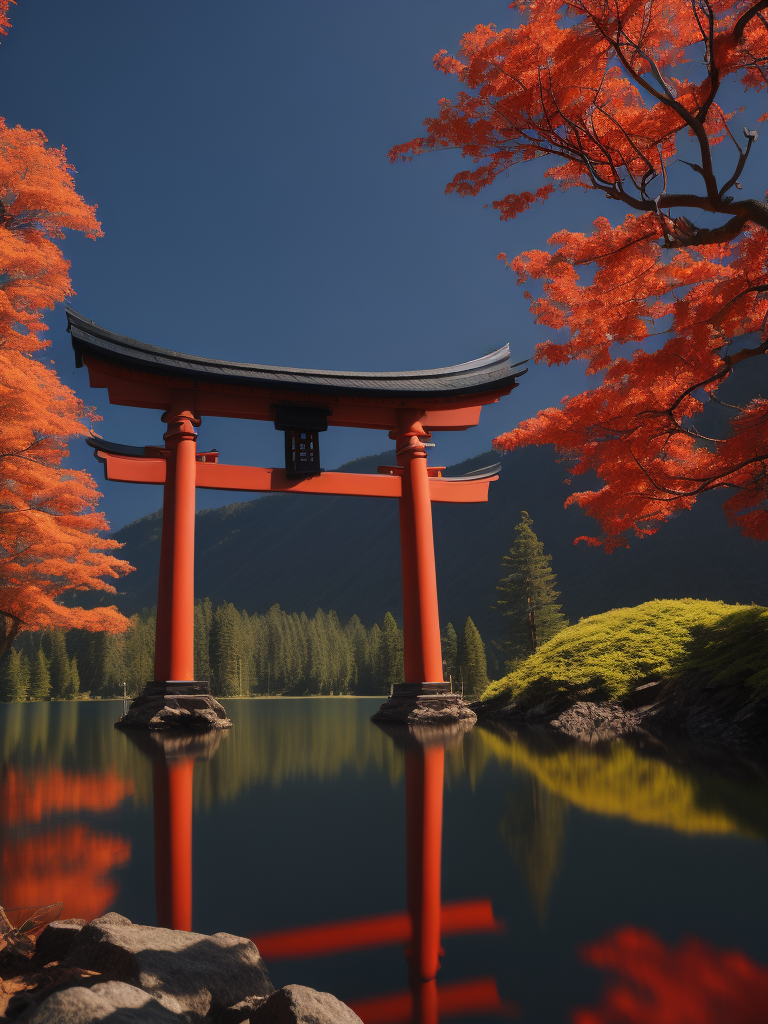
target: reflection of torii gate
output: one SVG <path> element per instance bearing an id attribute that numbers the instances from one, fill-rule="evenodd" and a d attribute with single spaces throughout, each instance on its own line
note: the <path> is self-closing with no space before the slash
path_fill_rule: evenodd
<path id="1" fill-rule="evenodd" d="M 106 387 L 112 404 L 163 410 L 165 447 L 138 448 L 90 440 L 105 465 L 107 479 L 164 485 L 154 682 L 192 682 L 194 678 L 194 520 L 196 487 L 230 490 L 352 495 L 399 498 L 403 595 L 405 684 L 409 692 L 444 692 L 431 510 L 432 502 L 483 502 L 498 467 L 454 479 L 440 477 L 440 468 L 427 468 L 427 442 L 433 431 L 466 429 L 477 424 L 482 407 L 509 393 L 518 384 L 507 346 L 472 362 L 436 370 L 390 373 L 301 370 L 207 359 L 146 345 L 103 329 L 73 311 L 66 310 L 78 366 L 87 365 L 91 387 Z M 197 453 L 195 428 L 205 415 L 271 421 L 286 434 L 286 470 L 218 464 L 218 452 Z M 396 445 L 397 467 L 381 467 L 378 475 L 320 471 L 317 433 L 331 425 L 388 430 Z"/>
<path id="2" fill-rule="evenodd" d="M 424 744 L 405 736 L 407 911 L 259 934 L 251 936 L 268 965 L 278 960 L 293 960 L 401 944 L 406 947 L 410 990 L 354 1001 L 350 1005 L 366 1024 L 437 1024 L 442 1017 L 487 1014 L 510 1017 L 519 1015 L 518 1005 L 501 997 L 493 975 L 437 985 L 443 938 L 453 935 L 498 934 L 506 930 L 486 898 L 441 903 L 441 880 L 443 787 L 445 749 L 439 736 Z M 192 846 L 194 761 L 210 759 L 215 753 L 221 733 L 179 737 L 131 730 L 127 736 L 152 758 L 156 905 L 159 926 L 192 930 Z"/>
<path id="3" fill-rule="evenodd" d="M 418 742 L 400 726 L 396 741 L 405 747 L 407 912 L 306 927 L 250 936 L 267 962 L 282 959 L 297 959 L 399 944 L 405 944 L 409 978 L 409 990 L 349 1002 L 364 1024 L 437 1024 L 443 1017 L 482 1014 L 511 1017 L 519 1015 L 518 1005 L 501 997 L 493 975 L 437 985 L 442 953 L 441 939 L 451 935 L 498 934 L 505 932 L 504 923 L 496 918 L 489 898 L 441 903 L 442 824 L 445 744 L 457 738 L 448 729 L 441 738 L 438 731 L 426 742 Z"/>

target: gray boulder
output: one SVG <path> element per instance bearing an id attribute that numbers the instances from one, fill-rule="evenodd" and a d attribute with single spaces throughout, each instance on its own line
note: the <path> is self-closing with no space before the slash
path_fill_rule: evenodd
<path id="1" fill-rule="evenodd" d="M 559 732 L 585 743 L 592 744 L 611 741 L 626 734 L 641 731 L 641 716 L 637 711 L 626 710 L 615 702 L 592 703 L 584 702 L 577 702 L 550 722 L 550 726 Z"/>
<path id="2" fill-rule="evenodd" d="M 47 926 L 39 936 L 36 942 L 35 949 L 39 957 L 46 963 L 60 961 L 66 957 L 74 940 L 87 922 L 83 919 L 65 919 L 54 921 Z"/>
<path id="3" fill-rule="evenodd" d="M 92 1024 L 103 1020 L 109 1024 L 186 1024 L 187 1019 L 181 1012 L 179 1007 L 173 1009 L 170 1000 L 164 1005 L 144 991 L 131 985 L 115 981 L 97 984 L 90 988 L 77 986 L 55 992 L 38 1004 L 31 1007 L 18 1019 L 18 1024 Z"/>
<path id="4" fill-rule="evenodd" d="M 362 1024 L 361 1019 L 345 1004 L 329 993 L 321 992 L 299 985 L 289 985 L 275 992 L 250 1014 L 250 1024 Z"/>
<path id="5" fill-rule="evenodd" d="M 253 996 L 243 1000 L 221 1012 L 212 1019 L 212 1024 L 249 1024 L 253 1012 L 269 997 L 257 996 Z"/>
<path id="6" fill-rule="evenodd" d="M 269 996 L 274 990 L 259 952 L 251 940 L 223 933 L 208 935 L 132 924 L 126 917 L 110 912 L 84 926 L 72 944 L 64 965 L 98 972 L 106 978 L 138 986 L 170 1010 L 183 1013 L 190 1022 L 201 1022 L 208 1016 L 214 1017 L 234 1004 L 253 996 Z"/>

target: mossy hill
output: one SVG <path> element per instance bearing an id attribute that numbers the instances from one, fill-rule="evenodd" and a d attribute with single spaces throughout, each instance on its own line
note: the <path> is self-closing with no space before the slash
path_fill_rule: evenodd
<path id="1" fill-rule="evenodd" d="M 683 678 L 698 676 L 713 688 L 735 685 L 768 692 L 768 609 L 758 606 L 736 606 L 715 602 L 688 599 L 650 601 L 633 608 L 622 608 L 586 618 L 563 630 L 503 678 L 490 684 L 482 696 L 483 702 L 507 697 L 521 712 L 557 695 L 572 701 L 628 700 L 638 686 L 660 679 L 672 685 Z"/>

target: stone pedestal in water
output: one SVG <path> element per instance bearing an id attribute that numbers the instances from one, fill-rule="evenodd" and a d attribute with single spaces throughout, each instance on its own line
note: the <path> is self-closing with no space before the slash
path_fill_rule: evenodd
<path id="1" fill-rule="evenodd" d="M 390 697 L 372 717 L 372 721 L 379 723 L 402 723 L 414 726 L 450 725 L 461 723 L 473 724 L 478 718 L 461 696 L 450 692 L 450 683 L 403 683 L 394 685 Z"/>
<path id="2" fill-rule="evenodd" d="M 187 732 L 226 729 L 233 725 L 221 703 L 211 696 L 208 682 L 181 682 L 149 682 L 142 693 L 133 701 L 125 714 L 115 723 L 117 728 Z"/>

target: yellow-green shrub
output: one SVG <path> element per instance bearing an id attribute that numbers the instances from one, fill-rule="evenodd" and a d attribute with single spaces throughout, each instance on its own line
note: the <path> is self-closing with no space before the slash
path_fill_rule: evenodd
<path id="1" fill-rule="evenodd" d="M 556 635 L 505 677 L 490 684 L 481 697 L 485 700 L 505 694 L 529 704 L 559 692 L 575 698 L 622 700 L 640 684 L 656 679 L 673 680 L 692 670 L 703 672 L 715 683 L 742 682 L 755 687 L 768 687 L 768 609 L 756 606 L 735 606 L 717 602 L 685 599 L 651 601 L 633 608 L 618 609 L 586 618 Z"/>

